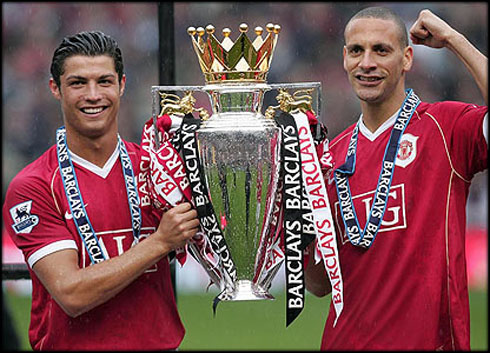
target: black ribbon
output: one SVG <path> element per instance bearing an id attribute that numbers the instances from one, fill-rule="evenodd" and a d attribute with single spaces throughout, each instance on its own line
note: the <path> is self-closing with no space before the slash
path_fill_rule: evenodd
<path id="1" fill-rule="evenodd" d="M 218 255 L 223 268 L 231 281 L 225 281 L 225 283 L 235 283 L 237 276 L 237 271 L 230 252 L 218 222 L 214 209 L 210 200 L 200 159 L 195 132 L 200 127 L 200 120 L 195 118 L 189 113 L 184 117 L 180 132 L 180 146 L 191 188 L 193 202 L 199 218 L 202 229 L 209 238 L 212 248 Z M 218 302 L 223 299 L 224 291 L 214 299 L 213 310 L 215 312 Z"/>
<path id="2" fill-rule="evenodd" d="M 303 217 L 305 212 L 304 208 L 307 203 L 309 207 L 308 199 L 304 199 L 305 193 L 302 180 L 302 172 L 298 133 L 294 119 L 290 114 L 277 110 L 274 118 L 277 124 L 281 127 L 282 133 L 281 158 L 281 176 L 283 181 L 284 233 L 285 259 L 286 289 L 286 327 L 290 325 L 299 315 L 303 309 L 305 296 L 305 287 L 303 261 L 303 248 L 305 247 L 303 239 Z"/>

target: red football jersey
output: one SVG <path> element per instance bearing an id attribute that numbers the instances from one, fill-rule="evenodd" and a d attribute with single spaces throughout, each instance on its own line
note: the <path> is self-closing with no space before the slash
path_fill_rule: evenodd
<path id="1" fill-rule="evenodd" d="M 63 249 L 76 249 L 79 254 L 79 267 L 91 266 L 90 259 L 75 226 L 62 183 L 57 160 L 56 146 L 53 146 L 40 157 L 21 171 L 10 183 L 3 209 L 3 216 L 5 227 L 16 244 L 23 252 L 31 274 L 33 291 L 29 339 L 34 350 L 165 350 L 177 348 L 184 337 L 184 329 L 178 314 L 172 288 L 168 258 L 161 260 L 113 298 L 76 318 L 69 317 L 49 294 L 31 269 L 35 262 L 44 256 Z M 87 214 L 97 236 L 103 253 L 109 258 L 117 256 L 130 248 L 134 240 L 127 194 L 118 148 L 102 169 L 72 154 L 72 160 Z M 158 220 L 154 215 L 142 214 L 141 240 L 150 235 L 158 224 Z M 137 176 L 140 152 L 138 144 L 125 143 L 134 171 Z"/>
<path id="2" fill-rule="evenodd" d="M 487 168 L 488 146 L 481 127 L 488 108 L 456 102 L 443 102 L 431 104 L 422 102 L 417 108 L 401 138 L 387 205 L 380 229 L 369 250 L 350 244 L 341 216 L 335 182 L 330 174 L 327 185 L 337 231 L 340 261 L 344 283 L 344 308 L 336 326 L 332 328 L 335 314 L 331 305 L 322 340 L 322 350 L 470 350 L 469 306 L 465 254 L 465 208 L 471 180 L 474 174 Z M 364 229 L 376 189 L 385 151 L 396 116 L 396 114 L 373 134 L 361 122 L 358 140 L 355 174 L 349 178 L 351 194 L 360 226 Z M 338 166 L 344 163 L 354 124 L 330 142 L 330 148 Z"/>

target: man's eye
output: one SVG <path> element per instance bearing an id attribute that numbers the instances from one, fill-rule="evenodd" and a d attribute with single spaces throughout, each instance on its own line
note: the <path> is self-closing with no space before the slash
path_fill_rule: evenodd
<path id="1" fill-rule="evenodd" d="M 379 47 L 375 47 L 374 49 L 378 54 L 385 55 L 389 53 L 390 51 L 388 47 L 382 46 L 377 46 Z"/>
<path id="2" fill-rule="evenodd" d="M 100 84 L 105 85 L 109 85 L 113 84 L 113 81 L 109 79 L 103 79 L 99 81 Z"/>
<path id="3" fill-rule="evenodd" d="M 84 84 L 84 82 L 82 81 L 73 81 L 68 84 L 71 86 L 78 86 Z"/>

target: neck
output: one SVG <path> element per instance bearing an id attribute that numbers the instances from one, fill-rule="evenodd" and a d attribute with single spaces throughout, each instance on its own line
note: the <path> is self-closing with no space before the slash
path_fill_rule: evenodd
<path id="1" fill-rule="evenodd" d="M 81 134 L 70 134 L 67 129 L 67 144 L 70 151 L 71 151 L 80 157 L 102 168 L 114 151 L 117 145 L 117 133 L 108 134 L 95 138 L 79 135 Z"/>
<path id="2" fill-rule="evenodd" d="M 364 125 L 372 132 L 374 132 L 397 111 L 401 106 L 405 98 L 405 92 L 403 91 L 397 94 L 393 95 L 391 99 L 381 102 L 371 102 L 361 101 L 361 110 L 363 115 L 362 117 Z"/>

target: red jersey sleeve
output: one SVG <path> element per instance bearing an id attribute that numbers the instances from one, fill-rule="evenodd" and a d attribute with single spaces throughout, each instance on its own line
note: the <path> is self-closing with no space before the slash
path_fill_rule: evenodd
<path id="1" fill-rule="evenodd" d="M 30 267 L 39 259 L 53 252 L 70 248 L 77 249 L 76 243 L 69 231 L 64 217 L 56 204 L 56 199 L 49 182 L 40 175 L 33 175 L 23 171 L 11 181 L 6 196 L 3 208 L 3 218 L 5 228 L 18 248 L 22 250 L 24 256 Z M 27 168 L 31 171 L 36 168 Z"/>
<path id="2" fill-rule="evenodd" d="M 452 101 L 435 103 L 426 112 L 430 114 L 441 124 L 440 126 L 446 139 L 447 147 L 453 167 L 461 176 L 470 181 L 475 174 L 488 168 L 488 145 L 483 134 L 483 123 L 485 115 L 488 113 L 488 107 Z"/>

